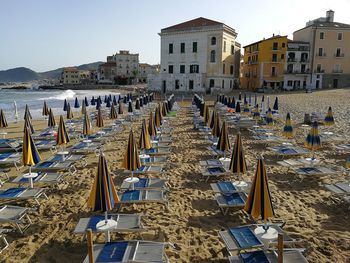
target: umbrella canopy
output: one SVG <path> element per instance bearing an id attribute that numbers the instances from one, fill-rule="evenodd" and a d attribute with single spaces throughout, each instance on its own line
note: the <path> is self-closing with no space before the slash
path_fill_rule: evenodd
<path id="1" fill-rule="evenodd" d="M 135 104 L 135 108 L 136 110 L 140 110 L 141 109 L 140 102 L 139 98 L 137 98 Z"/>
<path id="2" fill-rule="evenodd" d="M 151 112 L 150 111 L 150 115 L 148 128 L 149 134 L 151 137 L 155 137 L 157 134 L 157 129 L 155 123 L 155 121 L 153 117 L 153 113 Z"/>
<path id="3" fill-rule="evenodd" d="M 49 109 L 47 105 L 46 101 L 44 101 L 43 106 L 42 112 L 42 116 L 48 116 L 49 112 Z"/>
<path id="4" fill-rule="evenodd" d="M 75 99 L 74 108 L 80 108 L 80 106 L 77 96 Z"/>
<path id="5" fill-rule="evenodd" d="M 0 128 L 4 128 L 8 127 L 7 121 L 4 113 L 2 109 L 0 111 Z"/>
<path id="6" fill-rule="evenodd" d="M 236 113 L 240 113 L 241 111 L 240 103 L 238 100 L 236 104 L 235 111 Z"/>
<path id="7" fill-rule="evenodd" d="M 70 103 L 68 103 L 67 106 L 67 114 L 66 118 L 68 119 L 72 119 L 73 117 L 73 113 L 71 109 Z"/>
<path id="8" fill-rule="evenodd" d="M 63 145 L 67 144 L 70 140 L 67 132 L 66 129 L 63 117 L 61 114 L 58 129 L 58 131 L 56 139 L 56 144 L 59 145 Z"/>
<path id="9" fill-rule="evenodd" d="M 114 102 L 113 102 L 110 109 L 110 116 L 109 114 L 110 119 L 117 119 L 117 113 L 116 111 Z"/>
<path id="10" fill-rule="evenodd" d="M 207 105 L 205 105 L 204 112 L 204 117 L 203 115 L 204 121 L 207 127 L 209 124 L 209 117 L 210 119 L 209 110 L 209 106 Z"/>
<path id="11" fill-rule="evenodd" d="M 350 169 L 350 156 L 346 159 L 346 163 L 345 167 L 348 169 Z"/>
<path id="12" fill-rule="evenodd" d="M 283 130 L 283 136 L 285 136 L 287 138 L 292 138 L 294 137 L 292 123 L 291 125 L 291 120 L 290 113 L 287 113 L 286 120 Z"/>
<path id="13" fill-rule="evenodd" d="M 93 104 L 93 106 L 96 105 L 96 101 L 94 97 L 95 96 L 93 96 L 90 102 L 92 106 Z"/>
<path id="14" fill-rule="evenodd" d="M 101 107 L 101 103 L 102 104 L 100 99 L 97 99 L 96 104 L 96 110 L 97 110 Z"/>
<path id="15" fill-rule="evenodd" d="M 131 99 L 128 104 L 128 112 L 131 113 L 133 112 L 133 107 Z"/>
<path id="16" fill-rule="evenodd" d="M 210 122 L 210 126 L 208 126 L 212 129 L 213 129 L 215 122 L 215 118 L 216 114 L 214 110 L 213 109 Z"/>
<path id="17" fill-rule="evenodd" d="M 101 108 L 100 109 L 99 107 L 97 116 L 96 121 L 96 126 L 100 128 L 103 127 L 104 127 L 104 125 L 102 113 Z"/>
<path id="18" fill-rule="evenodd" d="M 26 117 L 24 121 L 24 128 L 23 132 L 24 131 L 28 128 L 30 129 L 28 130 L 32 133 L 36 132 L 35 131 L 33 126 L 31 122 L 31 120 L 29 116 L 30 115 L 26 115 Z"/>
<path id="19" fill-rule="evenodd" d="M 147 120 L 143 119 L 142 127 L 139 142 L 139 148 L 142 149 L 151 149 L 152 147 L 150 139 L 150 136 L 146 122 L 146 121 Z"/>
<path id="20" fill-rule="evenodd" d="M 29 109 L 28 105 L 26 103 L 25 109 L 24 118 L 25 120 L 27 116 L 31 119 L 32 119 L 32 116 Z"/>
<path id="21" fill-rule="evenodd" d="M 253 111 L 252 110 L 253 118 L 253 119 L 258 120 L 262 119 L 261 118 L 260 113 L 259 106 L 257 103 L 256 105 Z"/>
<path id="22" fill-rule="evenodd" d="M 108 97 L 106 104 L 106 107 L 109 108 L 111 107 L 111 101 Z"/>
<path id="23" fill-rule="evenodd" d="M 230 163 L 229 168 L 230 171 L 234 173 L 241 174 L 241 173 L 244 174 L 247 172 L 247 166 L 245 157 L 243 149 L 243 146 L 240 133 L 237 133 L 233 151 L 232 154 Z"/>
<path id="24" fill-rule="evenodd" d="M 113 95 L 113 100 L 111 101 L 115 104 L 113 105 L 117 105 L 117 100 L 115 95 Z"/>
<path id="25" fill-rule="evenodd" d="M 327 114 L 324 121 L 324 125 L 329 126 L 335 125 L 333 124 L 335 123 L 334 120 L 333 114 L 332 112 L 332 108 L 330 107 L 329 106 Z"/>
<path id="26" fill-rule="evenodd" d="M 268 126 L 272 126 L 274 124 L 273 117 L 272 113 L 271 108 L 269 108 L 267 113 L 266 116 L 265 120 L 266 118 L 266 123 Z"/>
<path id="27" fill-rule="evenodd" d="M 158 129 L 161 125 L 162 118 L 161 114 L 159 105 L 156 109 L 155 114 L 155 119 L 154 117 L 155 121 L 155 125 Z"/>
<path id="28" fill-rule="evenodd" d="M 106 94 L 104 98 L 104 103 L 107 103 L 108 98 Z"/>
<path id="29" fill-rule="evenodd" d="M 220 122 L 219 115 L 220 114 L 216 113 L 215 118 L 215 122 L 211 132 L 214 137 L 219 137 L 221 132 L 220 131 Z"/>
<path id="30" fill-rule="evenodd" d="M 315 121 L 313 124 L 304 144 L 306 148 L 307 148 L 313 151 L 317 150 L 321 148 L 321 142 L 318 129 L 318 123 Z"/>
<path id="31" fill-rule="evenodd" d="M 49 111 L 48 123 L 48 127 L 52 128 L 56 126 L 56 124 L 54 116 L 51 107 Z"/>
<path id="32" fill-rule="evenodd" d="M 33 140 L 31 136 L 31 133 L 28 127 L 27 126 L 24 130 L 23 144 L 22 153 L 22 161 L 24 166 L 33 166 L 41 161 L 41 159 L 38 151 L 37 150 Z"/>
<path id="33" fill-rule="evenodd" d="M 122 164 L 122 168 L 123 168 L 130 171 L 134 171 L 141 167 L 141 166 L 138 149 L 134 137 L 133 131 L 131 129 L 129 136 L 129 138 L 127 148 L 125 152 L 124 157 Z"/>
<path id="34" fill-rule="evenodd" d="M 273 109 L 274 111 L 278 111 L 279 109 L 278 101 L 278 97 L 276 97 L 274 102 Z"/>
<path id="35" fill-rule="evenodd" d="M 244 106 L 243 110 L 244 114 L 249 114 L 250 113 L 250 109 L 247 101 L 244 102 Z"/>
<path id="36" fill-rule="evenodd" d="M 67 111 L 67 100 L 66 99 L 64 100 L 63 111 Z"/>
<path id="37" fill-rule="evenodd" d="M 83 99 L 82 104 L 81 114 L 85 114 L 86 110 L 86 106 L 87 107 Z"/>
<path id="38" fill-rule="evenodd" d="M 256 171 L 250 191 L 245 206 L 244 210 L 254 218 L 258 218 L 260 216 L 262 220 L 266 220 L 274 216 L 274 211 L 271 199 L 265 165 L 262 156 L 258 160 Z"/>
<path id="39" fill-rule="evenodd" d="M 90 115 L 86 112 L 84 115 L 83 124 L 83 135 L 85 135 L 86 136 L 91 134 L 92 133 L 91 128 L 91 124 L 89 116 Z"/>
<path id="40" fill-rule="evenodd" d="M 217 145 L 217 149 L 225 152 L 229 150 L 230 148 L 230 144 L 228 135 L 228 131 L 227 126 L 225 121 L 223 121 L 221 130 Z"/>
<path id="41" fill-rule="evenodd" d="M 113 180 L 109 173 L 106 160 L 102 152 L 99 157 L 97 171 L 91 191 L 89 197 L 88 202 L 88 206 L 94 211 L 106 212 L 111 210 L 114 208 L 115 204 L 119 199 Z"/>
<path id="42" fill-rule="evenodd" d="M 123 108 L 123 104 L 121 100 L 119 101 L 118 114 L 123 114 L 124 110 Z"/>
<path id="43" fill-rule="evenodd" d="M 82 104 L 85 104 L 86 107 L 89 106 L 88 100 L 86 96 L 84 99 L 84 103 Z"/>

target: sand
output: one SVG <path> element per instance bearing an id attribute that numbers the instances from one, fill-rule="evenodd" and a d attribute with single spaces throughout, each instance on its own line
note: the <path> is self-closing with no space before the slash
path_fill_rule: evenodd
<path id="1" fill-rule="evenodd" d="M 163 206 L 152 204 L 141 206 L 127 206 L 122 212 L 141 213 L 146 214 L 145 225 L 151 229 L 143 235 L 144 239 L 170 242 L 175 246 L 166 250 L 171 262 L 227 262 L 227 253 L 217 231 L 253 222 L 242 210 L 233 211 L 224 217 L 219 210 L 209 184 L 201 179 L 198 161 L 208 159 L 211 155 L 204 149 L 207 145 L 199 132 L 193 130 L 192 116 L 189 112 L 189 102 L 183 102 L 176 118 L 171 120 L 171 124 L 174 128 L 172 152 L 164 176 L 168 176 L 171 191 L 168 195 L 170 207 L 168 212 Z M 297 246 L 306 249 L 305 255 L 309 262 L 349 262 L 350 254 L 350 233 L 349 206 L 324 189 L 323 184 L 346 179 L 342 172 L 335 176 L 313 177 L 304 177 L 302 181 L 295 174 L 276 164 L 277 159 L 266 148 L 263 144 L 255 141 L 244 131 L 242 135 L 250 175 L 254 174 L 257 156 L 263 154 L 266 161 L 271 193 L 276 215 L 275 219 L 286 222 L 284 229 L 294 238 L 300 240 Z M 82 262 L 87 252 L 86 242 L 81 235 L 74 235 L 73 231 L 79 218 L 92 214 L 86 204 L 96 170 L 97 157 L 92 154 L 88 156 L 89 165 L 84 168 L 78 164 L 79 171 L 74 176 L 66 175 L 64 184 L 60 185 L 60 189 L 48 188 L 48 198 L 39 208 L 32 202 L 19 202 L 14 204 L 33 207 L 37 210 L 31 214 L 34 224 L 24 234 L 12 233 L 7 235 L 11 246 L 0 255 L 0 262 Z M 349 126 L 350 122 L 350 89 L 315 92 L 311 94 L 300 93 L 294 94 L 287 93 L 279 95 L 281 121 L 276 124 L 278 130 L 282 128 L 286 112 L 291 112 L 293 123 L 301 122 L 304 112 L 319 112 L 325 115 L 329 106 L 333 107 L 336 126 L 329 129 L 344 136 L 344 142 L 350 142 Z M 127 141 L 129 126 L 125 131 L 117 136 L 116 140 L 105 146 L 105 153 L 110 171 L 116 174 L 116 186 L 120 187 L 120 164 Z M 329 164 L 344 166 L 346 155 L 335 150 L 330 144 L 326 144 L 317 154 L 318 158 Z M 22 124 L 11 124 L 9 137 L 21 136 Z M 112 240 L 139 238 L 134 234 L 112 234 Z M 307 131 L 299 128 L 296 140 L 301 146 Z M 42 120 L 35 123 L 37 129 L 46 127 L 46 123 Z M 104 242 L 104 235 L 95 236 L 94 242 Z M 230 128 L 230 138 L 233 143 L 236 131 Z M 10 176 L 14 176 L 19 174 L 13 168 Z M 141 123 L 136 123 L 133 129 L 139 128 Z M 47 152 L 41 155 L 46 158 L 51 153 Z M 270 95 L 272 104 L 275 95 Z M 251 175 L 244 178 L 251 181 Z M 3 188 L 12 185 L 7 183 Z"/>

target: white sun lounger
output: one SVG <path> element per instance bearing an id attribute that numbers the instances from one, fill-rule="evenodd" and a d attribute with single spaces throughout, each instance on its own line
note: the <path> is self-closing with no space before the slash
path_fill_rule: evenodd
<path id="1" fill-rule="evenodd" d="M 45 193 L 45 189 L 41 188 L 23 188 L 20 187 L 16 188 L 0 189 L 0 200 L 6 200 L 27 199 L 34 199 L 35 202 L 39 205 L 40 205 L 39 198 L 43 198 L 46 199 L 48 198 L 46 194 Z"/>
<path id="2" fill-rule="evenodd" d="M 258 251 L 254 251 L 242 253 L 238 255 L 232 256 L 229 257 L 229 262 L 232 263 L 244 263 L 248 261 L 246 260 L 251 260 L 248 262 L 261 262 L 278 263 L 278 256 L 276 251 L 272 251 L 256 250 Z M 283 262 L 286 263 L 305 263 L 309 262 L 306 259 L 299 250 L 284 250 L 283 253 Z"/>
<path id="3" fill-rule="evenodd" d="M 326 184 L 325 187 L 332 192 L 336 194 L 343 195 L 345 195 L 350 194 L 350 182 L 337 182 L 339 183 L 331 184 Z"/>
<path id="4" fill-rule="evenodd" d="M 0 222 L 5 223 L 12 224 L 10 225 L 15 225 L 16 229 L 21 233 L 23 233 L 32 223 L 32 222 L 28 214 L 28 212 L 32 210 L 32 209 L 24 207 L 15 206 L 9 205 L 3 205 L 5 206 L 0 206 Z"/>
<path id="5" fill-rule="evenodd" d="M 166 164 L 167 160 L 167 157 L 165 156 L 150 156 L 146 158 L 140 158 L 141 164 L 144 165 L 158 165 L 162 166 Z"/>
<path id="6" fill-rule="evenodd" d="M 63 178 L 63 174 L 59 173 L 41 172 L 39 172 L 37 177 L 33 178 L 33 183 L 38 184 L 36 183 L 51 184 L 58 184 L 62 182 Z M 29 178 L 27 178 L 23 177 L 23 174 L 21 174 L 11 181 L 12 183 L 16 183 L 20 185 L 20 186 L 24 184 L 29 184 L 30 182 Z"/>

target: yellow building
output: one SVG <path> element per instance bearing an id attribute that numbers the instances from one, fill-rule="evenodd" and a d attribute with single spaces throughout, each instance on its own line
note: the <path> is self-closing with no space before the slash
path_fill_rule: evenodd
<path id="1" fill-rule="evenodd" d="M 253 43 L 244 47 L 244 58 L 241 82 L 241 87 L 245 89 L 252 89 L 254 90 L 259 88 L 268 87 L 274 89 L 278 89 L 283 87 L 284 71 L 284 66 L 286 59 L 287 41 L 287 36 L 276 35 L 276 36 Z"/>

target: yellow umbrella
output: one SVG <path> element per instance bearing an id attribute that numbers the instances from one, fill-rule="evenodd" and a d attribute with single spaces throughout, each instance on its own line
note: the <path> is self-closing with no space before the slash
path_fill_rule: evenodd
<path id="1" fill-rule="evenodd" d="M 136 170 L 141 167 L 141 163 L 140 161 L 139 154 L 136 142 L 134 138 L 134 135 L 132 130 L 131 129 L 129 136 L 127 148 L 125 152 L 124 157 L 122 163 L 122 168 L 123 168 L 132 172 Z"/>
<path id="2" fill-rule="evenodd" d="M 161 125 L 161 114 L 159 105 L 156 109 L 155 114 L 155 125 L 158 129 Z"/>
<path id="3" fill-rule="evenodd" d="M 63 117 L 61 114 L 58 129 L 58 131 L 56 139 L 56 144 L 59 145 L 63 145 L 67 144 L 70 140 L 67 132 L 66 129 Z"/>
<path id="4" fill-rule="evenodd" d="M 210 119 L 209 112 L 209 106 L 207 105 L 205 105 L 204 112 L 204 117 L 203 115 L 204 121 L 207 127 L 209 124 L 209 117 Z"/>
<path id="5" fill-rule="evenodd" d="M 52 128 L 56 126 L 56 124 L 54 116 L 51 107 L 49 110 L 48 125 L 48 127 Z"/>
<path id="6" fill-rule="evenodd" d="M 229 170 L 233 173 L 237 173 L 238 178 L 241 173 L 244 174 L 247 172 L 247 166 L 242 144 L 241 135 L 242 134 L 238 133 L 237 134 L 231 159 L 229 167 Z"/>
<path id="7" fill-rule="evenodd" d="M 212 112 L 210 123 L 210 126 L 208 126 L 212 129 L 213 129 L 215 122 L 215 118 L 216 114 L 214 109 Z"/>
<path id="8" fill-rule="evenodd" d="M 293 136 L 293 126 L 292 128 L 290 113 L 287 113 L 285 125 L 283 129 L 283 136 L 284 136 L 289 139 L 293 138 L 294 134 Z"/>
<path id="9" fill-rule="evenodd" d="M 110 111 L 110 119 L 117 119 L 117 114 L 114 103 L 112 103 Z"/>
<path id="10" fill-rule="evenodd" d="M 102 113 L 101 108 L 100 109 L 99 107 L 97 116 L 96 121 L 96 126 L 100 128 L 103 127 L 104 127 L 104 125 Z"/>
<path id="11" fill-rule="evenodd" d="M 43 117 L 44 116 L 47 116 L 49 113 L 49 109 L 47 105 L 46 101 L 44 101 L 42 112 Z"/>
<path id="12" fill-rule="evenodd" d="M 142 124 L 142 128 L 139 141 L 139 147 L 141 150 L 144 149 L 151 149 L 152 147 L 150 139 L 150 134 L 149 134 L 146 122 L 146 120 L 144 119 Z"/>
<path id="13" fill-rule="evenodd" d="M 157 130 L 153 116 L 152 112 L 150 112 L 150 116 L 149 121 L 148 130 L 151 137 L 154 138 L 156 135 L 157 137 Z"/>
<path id="14" fill-rule="evenodd" d="M 92 133 L 91 128 L 91 124 L 90 119 L 88 113 L 85 113 L 83 123 L 83 135 L 86 136 L 90 135 Z"/>
<path id="15" fill-rule="evenodd" d="M 8 126 L 5 115 L 2 109 L 0 111 L 0 128 L 4 128 L 8 127 Z"/>
<path id="16" fill-rule="evenodd" d="M 33 126 L 31 122 L 31 120 L 29 114 L 27 114 L 26 116 L 25 114 L 24 124 L 24 128 L 23 132 L 24 131 L 27 129 L 25 128 L 29 128 L 30 133 L 34 133 L 35 131 Z"/>
<path id="17" fill-rule="evenodd" d="M 86 112 L 86 105 L 84 99 L 82 102 L 81 114 L 85 114 Z"/>
<path id="18" fill-rule="evenodd" d="M 224 153 L 224 158 L 226 158 L 226 150 L 227 152 L 230 148 L 230 144 L 228 135 L 228 131 L 227 126 L 225 121 L 223 121 L 221 130 L 217 145 L 217 149 L 223 151 Z"/>
<path id="19" fill-rule="evenodd" d="M 334 120 L 332 109 L 330 106 L 328 109 L 328 111 L 324 121 L 324 125 L 326 126 L 330 126 L 334 125 L 335 121 Z"/>
<path id="20" fill-rule="evenodd" d="M 67 106 L 67 117 L 66 115 L 67 119 L 73 119 L 73 113 L 71 109 L 70 103 L 68 103 Z"/>
<path id="21" fill-rule="evenodd" d="M 268 183 L 268 178 L 267 178 L 265 165 L 262 156 L 258 160 L 256 172 L 253 181 L 245 206 L 244 210 L 254 218 L 258 218 L 260 216 L 262 220 L 266 223 L 266 220 L 274 216 L 274 211 L 271 199 Z"/>
<path id="22" fill-rule="evenodd" d="M 219 137 L 220 135 L 220 122 L 219 115 L 220 114 L 216 113 L 214 127 L 212 129 L 212 135 L 215 137 Z"/>

